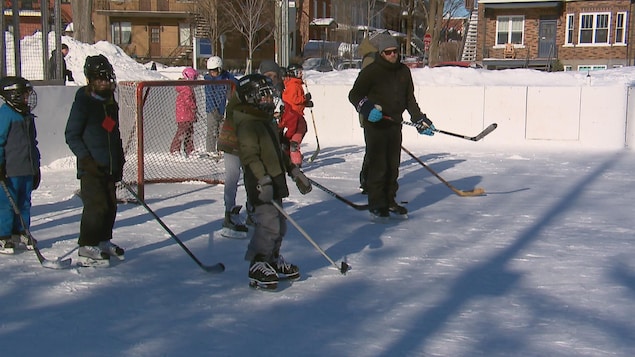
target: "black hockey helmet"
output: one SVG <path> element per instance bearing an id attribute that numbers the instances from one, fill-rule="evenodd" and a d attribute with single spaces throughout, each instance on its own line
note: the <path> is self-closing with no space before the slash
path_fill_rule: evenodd
<path id="1" fill-rule="evenodd" d="M 31 112 L 37 106 L 37 95 L 33 88 L 32 84 L 29 81 L 22 77 L 14 76 L 9 76 L 0 78 L 0 95 L 9 106 L 18 112 L 24 114 Z"/>
<path id="2" fill-rule="evenodd" d="M 237 91 L 239 99 L 242 103 L 252 105 L 264 111 L 273 113 L 275 106 L 274 98 L 277 97 L 277 92 L 270 78 L 267 77 L 261 74 L 249 74 L 239 79 L 239 85 Z"/>
<path id="3" fill-rule="evenodd" d="M 303 69 L 302 65 L 295 63 L 291 64 L 287 67 L 287 76 L 290 77 L 301 78 Z"/>
<path id="4" fill-rule="evenodd" d="M 105 56 L 100 54 L 95 56 L 88 56 L 85 61 L 84 69 L 84 73 L 89 83 L 92 79 L 104 79 L 114 83 L 116 78 L 114 72 L 113 67 Z"/>

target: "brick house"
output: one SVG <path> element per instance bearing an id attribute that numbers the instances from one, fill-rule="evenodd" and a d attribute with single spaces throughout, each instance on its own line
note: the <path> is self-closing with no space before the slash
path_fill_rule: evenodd
<path id="1" fill-rule="evenodd" d="M 54 0 L 21 0 L 19 1 L 3 0 L 4 16 L 4 31 L 13 32 L 13 6 L 15 1 L 19 11 L 19 28 L 20 38 L 33 35 L 36 32 L 42 30 L 42 3 L 49 3 L 50 22 L 52 25 L 52 16 L 54 12 Z M 60 0 L 60 13 L 62 28 L 72 22 L 72 10 L 70 0 Z"/>
<path id="2" fill-rule="evenodd" d="M 525 67 L 550 69 L 558 61 L 563 65 L 565 70 L 585 70 L 606 69 L 631 65 L 634 52 L 631 44 L 633 33 L 632 0 L 479 0 L 477 4 L 478 17 L 476 49 L 476 60 L 482 62 L 484 67 L 492 69 Z"/>

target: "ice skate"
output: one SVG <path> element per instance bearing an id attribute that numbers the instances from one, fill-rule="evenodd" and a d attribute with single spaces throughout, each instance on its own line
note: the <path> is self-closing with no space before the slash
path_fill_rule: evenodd
<path id="1" fill-rule="evenodd" d="M 114 244 L 109 240 L 110 241 L 103 241 L 99 243 L 99 247 L 102 251 L 104 253 L 121 261 L 125 260 L 125 255 L 124 257 L 125 252 L 124 249 Z"/>
<path id="2" fill-rule="evenodd" d="M 372 222 L 379 223 L 386 223 L 389 221 L 390 217 L 389 210 L 386 208 L 381 208 L 377 209 L 370 209 L 369 211 L 370 215 L 370 219 Z"/>
<path id="3" fill-rule="evenodd" d="M 78 265 L 85 267 L 108 267 L 110 264 L 110 256 L 102 251 L 98 246 L 80 246 L 78 252 Z"/>
<path id="4" fill-rule="evenodd" d="M 221 236 L 226 238 L 237 239 L 243 239 L 247 238 L 247 234 L 248 230 L 247 226 L 241 221 L 240 216 L 240 211 L 242 206 L 238 205 L 233 207 L 229 212 L 225 212 L 225 218 L 223 223 L 223 227 L 221 231 Z"/>
<path id="5" fill-rule="evenodd" d="M 286 262 L 282 255 L 279 255 L 270 265 L 273 267 L 277 274 L 279 279 L 296 280 L 300 278 L 300 274 L 298 266 L 290 263 Z"/>
<path id="6" fill-rule="evenodd" d="M 27 236 L 26 233 L 22 232 L 23 233 L 13 234 L 12 237 L 11 237 L 14 244 L 14 248 L 20 250 L 32 250 L 34 249 L 34 245 L 37 244 L 37 241 L 31 237 Z"/>
<path id="7" fill-rule="evenodd" d="M 253 261 L 250 266 L 248 275 L 250 280 L 249 286 L 253 288 L 257 288 L 265 290 L 273 290 L 277 289 L 279 279 L 277 274 L 275 270 L 269 263 L 261 261 Z"/>
<path id="8" fill-rule="evenodd" d="M 393 201 L 389 206 L 389 210 L 391 218 L 402 219 L 408 219 L 408 211 L 406 207 L 400 205 Z"/>
<path id="9" fill-rule="evenodd" d="M 15 249 L 14 251 L 15 246 L 13 242 L 10 237 L 4 237 L 0 238 L 0 253 L 3 254 L 15 254 Z"/>

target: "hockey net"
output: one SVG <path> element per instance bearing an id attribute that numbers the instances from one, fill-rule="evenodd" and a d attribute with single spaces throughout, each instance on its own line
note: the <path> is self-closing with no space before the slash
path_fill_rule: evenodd
<path id="1" fill-rule="evenodd" d="M 224 183 L 224 164 L 221 157 L 216 154 L 213 137 L 217 135 L 223 123 L 208 117 L 206 103 L 217 107 L 224 104 L 236 87 L 232 81 L 177 80 L 165 81 L 126 81 L 118 83 L 119 120 L 125 158 L 122 182 L 126 183 L 142 201 L 145 195 L 145 185 L 152 183 L 174 183 L 192 181 L 197 181 L 215 184 Z M 177 86 L 186 86 L 193 90 L 195 101 L 195 119 L 191 136 L 194 151 L 187 153 L 183 139 L 178 147 L 178 152 L 171 152 L 171 146 L 177 132 L 176 114 Z M 117 187 L 117 197 L 119 201 L 132 202 L 137 200 L 121 182 Z M 209 91 L 213 95 L 206 95 L 205 86 Z"/>

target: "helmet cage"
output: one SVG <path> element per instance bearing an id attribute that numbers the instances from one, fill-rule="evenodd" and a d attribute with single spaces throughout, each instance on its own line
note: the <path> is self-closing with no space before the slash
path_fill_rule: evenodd
<path id="1" fill-rule="evenodd" d="M 243 77 L 239 82 L 238 95 L 242 103 L 249 104 L 258 108 L 263 111 L 272 113 L 276 106 L 276 100 L 279 95 L 272 82 L 268 77 L 258 74 L 254 74 Z"/>
<path id="2" fill-rule="evenodd" d="M 37 95 L 29 81 L 20 77 L 5 77 L 2 81 L 0 91 L 0 95 L 3 99 L 10 107 L 19 112 L 25 114 L 31 112 L 37 105 Z"/>

